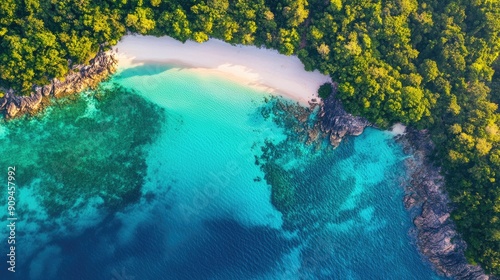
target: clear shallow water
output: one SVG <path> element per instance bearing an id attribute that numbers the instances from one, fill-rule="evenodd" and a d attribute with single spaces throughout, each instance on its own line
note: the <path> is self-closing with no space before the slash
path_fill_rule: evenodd
<path id="1" fill-rule="evenodd" d="M 271 117 L 263 117 L 262 111 L 275 103 L 265 103 L 263 94 L 216 77 L 158 65 L 146 65 L 122 71 L 98 93 L 89 93 L 61 107 L 55 106 L 40 119 L 22 120 L 0 125 L 2 168 L 15 164 L 17 168 L 19 211 L 17 279 L 429 279 L 436 277 L 418 254 L 408 234 L 412 224 L 402 205 L 402 152 L 388 134 L 370 129 L 360 137 L 349 139 L 337 149 L 314 151 L 293 137 L 290 128 L 273 122 Z M 287 188 L 288 205 L 271 205 L 271 186 Z M 133 94 L 116 89 L 112 83 L 134 90 Z M 3 269 L 0 276 L 13 278 Z"/>

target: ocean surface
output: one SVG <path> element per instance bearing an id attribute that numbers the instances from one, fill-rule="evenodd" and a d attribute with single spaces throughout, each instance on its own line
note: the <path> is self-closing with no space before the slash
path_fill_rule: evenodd
<path id="1" fill-rule="evenodd" d="M 335 150 L 323 145 L 306 145 L 292 124 L 279 121 L 287 101 L 272 98 L 266 93 L 225 80 L 215 75 L 163 65 L 147 64 L 121 70 L 99 89 L 59 100 L 42 115 L 0 124 L 0 164 L 4 188 L 0 200 L 0 220 L 8 225 L 7 195 L 8 166 L 15 167 L 16 266 L 15 273 L 7 271 L 9 230 L 7 226 L 0 227 L 1 279 L 258 279 L 440 279 L 418 253 L 411 233 L 411 220 L 402 203 L 405 172 L 403 161 L 406 156 L 389 133 L 368 128 L 360 137 L 348 138 Z"/>

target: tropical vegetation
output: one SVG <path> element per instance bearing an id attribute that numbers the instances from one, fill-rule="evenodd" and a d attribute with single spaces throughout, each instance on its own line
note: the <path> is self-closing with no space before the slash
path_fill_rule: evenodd
<path id="1" fill-rule="evenodd" d="M 446 178 L 446 188 L 456 209 L 451 215 L 468 245 L 467 256 L 470 262 L 480 264 L 488 272 L 500 275 L 500 115 L 498 109 L 500 96 L 500 64 L 497 60 L 500 47 L 500 1 L 496 0 L 271 0 L 19 0 L 1 0 L 0 5 L 0 84 L 3 89 L 12 88 L 19 92 L 29 92 L 34 85 L 45 85 L 54 77 L 64 77 L 74 65 L 88 62 L 99 50 L 115 45 L 126 32 L 155 35 L 167 35 L 182 41 L 193 40 L 201 43 L 212 37 L 234 44 L 244 44 L 275 49 L 286 55 L 298 55 L 307 70 L 317 69 L 331 76 L 338 85 L 338 95 L 349 112 L 366 117 L 381 128 L 398 122 L 431 131 L 436 147 L 435 159 Z"/>

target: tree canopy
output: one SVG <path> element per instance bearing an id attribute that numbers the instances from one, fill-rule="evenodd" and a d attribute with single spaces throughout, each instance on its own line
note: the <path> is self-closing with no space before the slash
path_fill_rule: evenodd
<path id="1" fill-rule="evenodd" d="M 0 5 L 0 86 L 28 93 L 34 85 L 45 85 L 52 77 L 63 77 L 75 64 L 88 62 L 101 47 L 107 48 L 115 44 L 128 31 L 159 36 L 168 35 L 181 41 L 192 40 L 202 43 L 212 37 L 234 44 L 251 44 L 261 47 L 274 48 L 287 55 L 297 54 L 307 70 L 317 69 L 330 76 L 338 85 L 338 95 L 350 113 L 364 116 L 382 128 L 396 122 L 429 129 L 437 146 L 435 160 L 441 166 L 446 179 L 446 186 L 456 210 L 452 216 L 468 245 L 467 256 L 470 262 L 480 264 L 489 272 L 500 275 L 500 120 L 498 106 L 500 95 L 500 65 L 497 60 L 500 49 L 500 1 L 430 0 L 275 0 L 98 0 L 79 1 L 75 0 L 1 0 Z"/>

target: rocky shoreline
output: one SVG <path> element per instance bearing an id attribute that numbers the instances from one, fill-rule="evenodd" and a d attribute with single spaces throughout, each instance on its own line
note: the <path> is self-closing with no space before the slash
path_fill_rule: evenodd
<path id="1" fill-rule="evenodd" d="M 0 100 L 0 111 L 6 119 L 10 119 L 22 116 L 27 113 L 34 114 L 44 107 L 48 103 L 51 97 L 58 98 L 82 91 L 88 88 L 92 88 L 96 86 L 110 75 L 116 71 L 117 60 L 114 57 L 114 53 L 101 51 L 86 65 L 77 65 L 71 71 L 63 80 L 56 79 L 52 79 L 50 83 L 42 87 L 35 87 L 29 96 L 22 96 L 18 95 L 12 90 L 7 90 L 4 96 Z"/>
<path id="2" fill-rule="evenodd" d="M 405 190 L 406 194 L 404 200 L 405 208 L 411 212 L 416 229 L 417 244 L 422 254 L 426 256 L 440 274 L 457 279 L 477 279 L 484 280 L 497 278 L 485 274 L 481 267 L 468 264 L 465 256 L 466 244 L 460 237 L 450 216 L 452 209 L 449 199 L 444 189 L 444 178 L 440 173 L 440 169 L 432 164 L 429 159 L 434 147 L 427 130 L 420 131 L 408 128 L 406 134 L 398 139 L 407 154 L 412 155 L 405 161 L 410 177 L 410 181 Z"/>
<path id="3" fill-rule="evenodd" d="M 430 163 L 429 156 L 433 153 L 434 146 L 427 131 L 419 131 L 408 127 L 406 133 L 397 139 L 403 146 L 406 154 L 411 155 L 405 162 L 409 174 L 410 180 L 405 189 L 404 206 L 411 214 L 415 227 L 415 233 L 418 249 L 428 259 L 439 274 L 457 279 L 464 279 L 492 280 L 497 278 L 485 274 L 481 267 L 468 264 L 465 255 L 466 244 L 460 237 L 450 216 L 452 209 L 447 195 L 444 191 L 444 178 L 440 175 L 439 168 Z M 318 104 L 320 108 L 317 126 L 324 133 L 329 136 L 330 143 L 335 147 L 339 145 L 343 137 L 350 135 L 356 136 L 362 133 L 366 127 L 373 125 L 362 117 L 353 116 L 345 111 L 340 100 L 335 97 L 335 92 Z"/>
<path id="4" fill-rule="evenodd" d="M 351 135 L 356 136 L 361 134 L 366 127 L 373 126 L 370 122 L 364 118 L 347 113 L 344 108 L 341 101 L 336 96 L 335 91 L 321 102 L 320 111 L 318 115 L 319 123 L 319 127 L 323 133 L 326 133 L 329 137 L 330 143 L 335 147 L 337 147 L 345 136 Z"/>
<path id="5" fill-rule="evenodd" d="M 466 245 L 457 232 L 450 216 L 452 209 L 449 203 L 449 199 L 444 191 L 444 178 L 439 174 L 439 169 L 428 160 L 434 148 L 427 131 L 419 131 L 409 128 L 406 133 L 397 139 L 403 146 L 406 154 L 412 155 L 405 162 L 410 173 L 410 181 L 405 190 L 404 205 L 411 214 L 415 225 L 417 244 L 420 251 L 433 265 L 439 274 L 458 279 L 471 279 L 492 280 L 496 278 L 485 274 L 481 267 L 468 264 L 464 254 Z M 54 79 L 46 86 L 38 87 L 28 96 L 20 96 L 15 94 L 13 90 L 7 90 L 5 94 L 0 100 L 0 111 L 6 119 L 10 119 L 22 116 L 27 113 L 33 114 L 37 112 L 50 102 L 50 98 L 58 98 L 82 91 L 87 88 L 93 88 L 116 71 L 117 62 L 112 52 L 100 52 L 86 65 L 79 65 L 73 68 L 71 73 L 62 80 Z M 331 145 L 337 147 L 343 138 L 350 135 L 360 135 L 366 127 L 373 126 L 370 122 L 363 118 L 347 113 L 344 109 L 341 101 L 337 99 L 334 92 L 324 100 L 311 102 L 309 112 L 298 112 L 297 117 L 304 125 L 304 130 L 309 130 L 309 140 L 315 140 L 320 133 L 327 136 Z M 319 105 L 318 120 L 311 128 L 306 126 L 307 116 Z"/>

